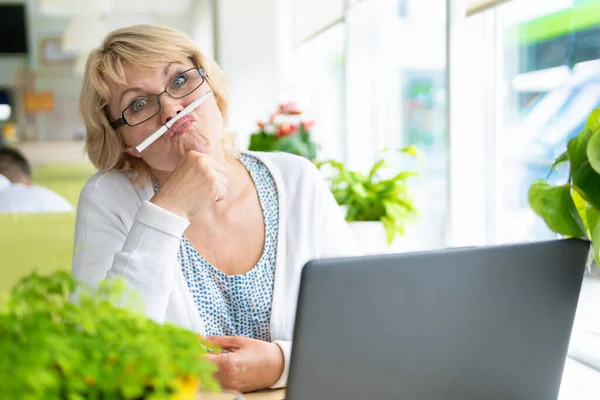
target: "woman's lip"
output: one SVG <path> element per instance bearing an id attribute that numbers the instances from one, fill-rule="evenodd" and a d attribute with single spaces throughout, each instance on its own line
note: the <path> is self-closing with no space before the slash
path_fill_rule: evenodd
<path id="1" fill-rule="evenodd" d="M 185 132 L 181 129 L 185 127 L 183 126 L 195 121 L 195 119 L 192 114 L 187 114 L 189 115 L 184 116 L 178 120 L 177 121 L 172 127 L 168 129 L 166 133 L 167 137 L 171 138 L 174 136 Z"/>
<path id="2" fill-rule="evenodd" d="M 174 132 L 171 137 L 177 137 L 182 135 L 188 131 L 193 121 L 187 121 L 180 125 Z"/>

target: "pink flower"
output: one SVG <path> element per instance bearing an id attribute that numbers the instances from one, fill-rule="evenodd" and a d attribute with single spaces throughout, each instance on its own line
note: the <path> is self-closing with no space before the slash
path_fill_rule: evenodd
<path id="1" fill-rule="evenodd" d="M 289 136 L 293 134 L 298 131 L 298 127 L 297 125 L 287 124 L 283 124 L 279 126 L 277 133 L 277 137 L 284 137 Z"/>
<path id="2" fill-rule="evenodd" d="M 308 131 L 314 126 L 315 122 L 315 121 L 310 120 L 312 121 L 306 121 L 302 122 L 302 127 L 303 125 L 304 129 Z"/>
<path id="3" fill-rule="evenodd" d="M 272 113 L 270 116 L 269 122 L 271 125 L 274 124 L 274 121 L 276 117 L 281 113 L 278 112 L 274 112 L 276 113 Z"/>
<path id="4" fill-rule="evenodd" d="M 286 115 L 299 115 L 303 113 L 298 109 L 297 104 L 293 102 L 289 102 L 287 103 L 283 103 L 279 105 L 279 110 L 278 108 L 279 113 Z"/>

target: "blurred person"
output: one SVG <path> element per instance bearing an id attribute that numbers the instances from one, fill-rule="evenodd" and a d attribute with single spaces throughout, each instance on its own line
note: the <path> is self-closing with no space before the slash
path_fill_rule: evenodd
<path id="1" fill-rule="evenodd" d="M 88 57 L 80 100 L 80 110 L 86 126 L 86 150 L 91 161 L 100 171 L 86 183 L 81 194 L 77 214 L 73 271 L 76 278 L 92 285 L 111 277 L 123 277 L 143 298 L 147 315 L 159 323 L 174 323 L 204 336 L 229 352 L 208 356 L 219 368 L 218 378 L 223 386 L 245 392 L 269 387 L 276 388 L 286 386 L 301 269 L 311 259 L 355 254 L 352 235 L 332 194 L 320 173 L 309 160 L 286 153 L 237 152 L 229 146 L 224 132 L 227 120 L 228 98 L 224 76 L 215 62 L 207 58 L 185 34 L 168 28 L 146 25 L 138 25 L 111 32 Z M 203 103 L 168 129 L 165 134 L 141 152 L 135 148 L 152 133 L 210 90 L 211 94 Z"/>
<path id="2" fill-rule="evenodd" d="M 0 213 L 43 213 L 66 212 L 74 211 L 73 207 L 68 201 L 58 194 L 49 189 L 32 184 L 31 173 L 31 168 L 25 156 L 17 150 L 9 147 L 0 147 Z"/>
<path id="3" fill-rule="evenodd" d="M 8 187 L 12 184 L 10 180 L 4 176 L 5 175 L 0 174 L 0 190 L 1 190 Z"/>

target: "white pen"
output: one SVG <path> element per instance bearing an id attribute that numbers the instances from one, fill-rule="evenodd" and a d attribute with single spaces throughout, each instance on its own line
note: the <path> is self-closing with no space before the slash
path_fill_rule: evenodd
<path id="1" fill-rule="evenodd" d="M 155 141 L 159 138 L 179 119 L 188 114 L 196 108 L 203 102 L 205 101 L 212 92 L 211 89 L 194 101 L 187 106 L 180 112 L 174 117 L 152 133 L 136 147 L 137 152 L 141 152 L 149 146 Z"/>

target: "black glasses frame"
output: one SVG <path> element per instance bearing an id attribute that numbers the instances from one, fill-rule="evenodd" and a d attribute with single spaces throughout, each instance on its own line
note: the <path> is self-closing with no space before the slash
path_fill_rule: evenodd
<path id="1" fill-rule="evenodd" d="M 135 104 L 133 103 L 131 104 L 123 110 L 120 118 L 113 120 L 110 124 L 113 129 L 117 129 L 125 125 L 131 126 L 131 127 L 139 125 L 147 121 L 152 118 L 156 115 L 161 111 L 160 96 L 165 93 L 172 98 L 176 99 L 180 99 L 189 95 L 195 91 L 203 85 L 206 80 L 207 76 L 205 72 L 202 68 L 191 68 L 178 74 L 171 79 L 169 81 L 162 92 L 158 94 L 152 94 L 143 97 L 154 97 L 158 105 L 158 109 L 154 114 L 142 121 L 135 124 L 130 124 L 126 119 L 124 114 Z M 181 75 L 194 70 L 198 71 L 202 79 L 199 85 L 186 94 L 181 96 L 174 96 L 168 92 L 167 88 L 171 83 L 175 79 Z"/>

